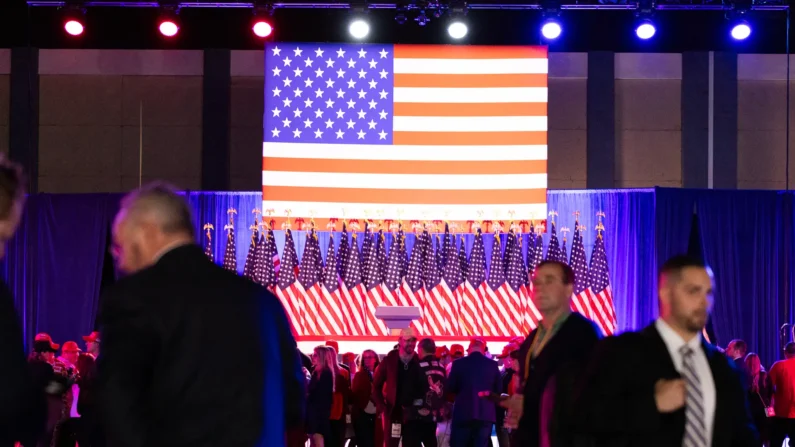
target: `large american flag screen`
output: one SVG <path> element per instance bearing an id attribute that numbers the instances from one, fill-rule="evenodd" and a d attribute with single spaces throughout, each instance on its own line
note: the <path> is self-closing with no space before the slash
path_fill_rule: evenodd
<path id="1" fill-rule="evenodd" d="M 265 104 L 262 185 L 264 209 L 274 210 L 276 214 L 320 218 L 361 218 L 376 211 L 385 219 L 445 219 L 457 221 L 499 218 L 509 212 L 524 220 L 546 218 L 547 159 L 547 47 L 523 46 L 506 47 L 422 45 L 270 43 L 265 48 Z"/>

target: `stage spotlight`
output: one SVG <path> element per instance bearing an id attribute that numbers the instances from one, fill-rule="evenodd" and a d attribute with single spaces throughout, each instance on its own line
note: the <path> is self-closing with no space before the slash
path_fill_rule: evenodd
<path id="1" fill-rule="evenodd" d="M 562 33 L 562 27 L 560 23 L 557 19 L 550 19 L 545 20 L 541 28 L 541 32 L 544 38 L 549 40 L 553 40 L 558 38 Z"/>
<path id="2" fill-rule="evenodd" d="M 81 35 L 84 31 L 84 26 L 82 22 L 78 20 L 74 19 L 69 19 L 64 23 L 64 28 L 67 33 L 73 36 L 77 36 Z"/>
<path id="3" fill-rule="evenodd" d="M 258 37 L 262 38 L 266 38 L 271 35 L 273 31 L 273 27 L 269 23 L 263 19 L 256 19 L 252 27 L 254 34 Z"/>
<path id="4" fill-rule="evenodd" d="M 78 36 L 82 35 L 85 29 L 85 10 L 75 7 L 66 7 L 63 14 L 63 23 L 64 29 L 70 36 Z"/>
<path id="5" fill-rule="evenodd" d="M 745 20 L 741 20 L 733 24 L 731 31 L 731 36 L 736 40 L 745 40 L 750 36 L 752 31 L 749 23 Z"/>
<path id="6" fill-rule="evenodd" d="M 172 37 L 176 36 L 179 30 L 179 22 L 177 17 L 178 11 L 175 9 L 165 9 L 159 18 L 158 23 L 158 29 L 161 34 L 166 37 Z"/>
<path id="7" fill-rule="evenodd" d="M 348 29 L 351 36 L 356 39 L 363 39 L 367 37 L 370 31 L 370 27 L 368 23 L 364 19 L 358 18 L 360 19 L 354 19 L 350 24 Z"/>
<path id="8" fill-rule="evenodd" d="M 459 20 L 455 20 L 450 23 L 447 28 L 449 36 L 454 39 L 461 39 L 465 37 L 468 32 L 468 28 L 465 22 Z"/>
<path id="9" fill-rule="evenodd" d="M 652 21 L 647 19 L 644 19 L 639 22 L 636 28 L 636 33 L 637 37 L 644 40 L 652 38 L 656 33 L 656 29 Z"/>

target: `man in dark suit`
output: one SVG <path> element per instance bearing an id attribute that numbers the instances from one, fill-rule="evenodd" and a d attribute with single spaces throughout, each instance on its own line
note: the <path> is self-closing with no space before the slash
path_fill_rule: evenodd
<path id="1" fill-rule="evenodd" d="M 745 341 L 740 339 L 733 339 L 727 346 L 725 353 L 729 358 L 733 360 L 740 370 L 744 370 L 745 363 L 745 359 L 747 352 L 747 345 Z"/>
<path id="2" fill-rule="evenodd" d="M 285 445 L 285 433 L 292 425 L 301 423 L 305 384 L 296 348 L 285 313 L 278 300 L 264 288 L 212 264 L 194 242 L 194 227 L 190 210 L 183 199 L 166 186 L 152 185 L 130 194 L 123 201 L 113 227 L 113 252 L 119 269 L 130 275 L 115 284 L 104 299 L 100 317 L 103 348 L 97 364 L 99 407 L 110 447 L 204 446 L 247 447 Z M 217 353 L 213 362 L 207 361 L 206 352 Z"/>
<path id="3" fill-rule="evenodd" d="M 658 287 L 660 318 L 641 332 L 627 333 L 604 340 L 595 354 L 578 408 L 582 410 L 577 419 L 582 433 L 588 436 L 595 446 L 692 447 L 756 447 L 760 445 L 751 421 L 741 376 L 733 362 L 703 340 L 700 334 L 706 323 L 712 296 L 712 275 L 701 261 L 684 256 L 677 256 L 667 261 L 661 268 Z"/>
<path id="4" fill-rule="evenodd" d="M 455 395 L 451 428 L 450 447 L 480 447 L 489 445 L 493 425 L 496 420 L 496 408 L 494 403 L 479 396 L 483 392 L 490 392 L 499 394 L 501 384 L 499 367 L 496 362 L 485 357 L 484 353 L 486 345 L 484 340 L 476 337 L 471 340 L 468 350 L 468 356 L 453 361 L 451 369 L 445 387 L 446 392 Z"/>
<path id="5" fill-rule="evenodd" d="M 14 306 L 14 299 L 7 285 L 0 280 L 0 365 L 0 426 L 0 447 L 14 446 L 15 442 L 25 438 L 34 438 L 45 429 L 46 405 L 44 389 L 45 384 L 37 384 L 27 364 L 24 347 L 22 327 Z M 25 180 L 20 167 L 0 157 L 0 260 L 4 257 L 7 242 L 12 238 L 20 223 L 25 201 Z"/>
<path id="6" fill-rule="evenodd" d="M 539 325 L 521 344 L 518 355 L 520 387 L 516 394 L 502 404 L 510 409 L 506 416 L 506 425 L 512 428 L 511 445 L 533 447 L 537 446 L 566 447 L 572 442 L 570 425 L 574 408 L 573 401 L 573 390 L 600 336 L 598 328 L 589 320 L 578 313 L 571 311 L 571 300 L 575 278 L 573 269 L 565 263 L 548 260 L 537 265 L 533 277 L 533 299 L 543 317 Z"/>

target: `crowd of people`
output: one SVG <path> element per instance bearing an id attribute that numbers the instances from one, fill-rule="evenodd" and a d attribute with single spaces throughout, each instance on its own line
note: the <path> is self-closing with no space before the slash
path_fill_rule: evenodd
<path id="1" fill-rule="evenodd" d="M 261 286 L 213 264 L 195 243 L 192 215 L 184 199 L 167 186 L 156 184 L 132 192 L 123 200 L 113 226 L 112 254 L 123 277 L 102 295 L 99 333 L 87 336 L 84 354 L 74 341 L 58 346 L 46 333 L 36 336 L 31 356 L 25 355 L 22 333 L 9 288 L 0 286 L 0 446 L 47 447 L 64 445 L 124 447 L 205 447 L 343 446 L 417 446 L 487 447 L 496 428 L 499 446 L 525 447 L 612 446 L 758 447 L 766 442 L 775 447 L 795 429 L 795 343 L 785 346 L 785 357 L 765 373 L 758 359 L 738 339 L 724 353 L 701 337 L 711 305 L 713 277 L 701 261 L 676 255 L 661 266 L 658 286 L 659 318 L 643 330 L 605 338 L 591 321 L 570 309 L 575 274 L 567 264 L 550 260 L 539 263 L 532 275 L 532 297 L 543 318 L 530 336 L 514 339 L 494 360 L 484 339 L 472 338 L 466 351 L 459 344 L 448 349 L 405 328 L 394 349 L 382 356 L 371 350 L 340 355 L 334 341 L 315 348 L 309 357 L 299 352 L 280 301 Z M 4 160 L 0 164 L 0 243 L 11 238 L 22 214 L 25 197 L 21 170 Z"/>

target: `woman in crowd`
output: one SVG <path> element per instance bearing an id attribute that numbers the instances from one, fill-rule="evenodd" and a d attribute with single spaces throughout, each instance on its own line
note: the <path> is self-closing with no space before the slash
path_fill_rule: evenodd
<path id="1" fill-rule="evenodd" d="M 747 354 L 744 360 L 744 367 L 747 379 L 748 393 L 748 400 L 752 418 L 758 429 L 763 446 L 769 442 L 769 423 L 767 409 L 771 403 L 771 392 L 767 377 L 767 373 L 761 364 L 759 356 L 752 352 Z"/>
<path id="2" fill-rule="evenodd" d="M 345 432 L 347 416 L 349 413 L 348 406 L 350 398 L 350 376 L 348 371 L 340 367 L 336 361 L 337 357 L 337 352 L 333 347 L 325 346 L 334 360 L 335 369 L 334 376 L 335 380 L 330 415 L 330 427 L 331 431 L 329 439 L 325 439 L 325 445 L 328 447 L 343 447 L 345 442 Z"/>
<path id="3" fill-rule="evenodd" d="M 363 351 L 359 359 L 360 366 L 353 379 L 352 392 L 352 416 L 358 447 L 371 447 L 382 445 L 379 420 L 374 402 L 371 398 L 373 375 L 379 363 L 377 354 L 372 349 Z"/>
<path id="4" fill-rule="evenodd" d="M 313 371 L 308 388 L 307 406 L 306 407 L 307 429 L 312 447 L 325 447 L 325 440 L 330 439 L 331 433 L 330 417 L 336 378 L 339 374 L 334 351 L 324 346 L 319 346 L 314 349 L 312 357 Z"/>

